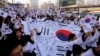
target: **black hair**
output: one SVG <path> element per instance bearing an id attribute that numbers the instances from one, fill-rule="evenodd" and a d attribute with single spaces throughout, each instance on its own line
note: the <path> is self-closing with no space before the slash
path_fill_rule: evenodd
<path id="1" fill-rule="evenodd" d="M 74 19 L 74 16 L 71 16 L 70 19 L 72 21 L 74 21 L 75 17 Z"/>
<path id="2" fill-rule="evenodd" d="M 18 12 L 17 16 L 21 17 L 21 16 Z"/>
<path id="3" fill-rule="evenodd" d="M 47 14 L 47 19 L 45 20 L 53 20 L 53 16 L 51 14 L 51 16 Z"/>
<path id="4" fill-rule="evenodd" d="M 15 48 L 20 45 L 21 45 L 21 42 L 17 40 L 12 40 L 14 39 L 10 40 L 4 40 L 0 41 L 0 56 L 9 56 L 14 48 Z"/>
<path id="5" fill-rule="evenodd" d="M 25 15 L 20 18 L 24 21 L 25 21 L 26 15 Z"/>
<path id="6" fill-rule="evenodd" d="M 2 15 L 1 17 L 0 15 L 0 29 L 2 27 L 3 19 Z M 2 35 L 0 30 L 0 37 Z"/>
<path id="7" fill-rule="evenodd" d="M 38 15 L 37 18 L 40 18 L 40 15 Z"/>
<path id="8" fill-rule="evenodd" d="M 74 38 L 75 34 L 71 33 L 69 36 L 68 41 L 69 41 Z"/>
<path id="9" fill-rule="evenodd" d="M 2 15 L 1 17 L 0 15 L 0 29 L 2 27 L 3 19 Z"/>
<path id="10" fill-rule="evenodd" d="M 73 44 L 73 56 L 76 56 L 81 55 L 81 54 L 83 51 L 82 47 L 79 45 L 75 44 L 74 46 Z"/>
<path id="11" fill-rule="evenodd" d="M 16 36 L 16 32 L 18 31 L 22 33 L 23 33 L 19 27 L 18 29 L 14 29 L 12 33 L 13 36 Z"/>
<path id="12" fill-rule="evenodd" d="M 97 16 L 96 22 L 97 21 L 99 21 L 100 16 Z"/>
<path id="13" fill-rule="evenodd" d="M 100 45 L 100 35 L 97 43 L 97 45 Z"/>
<path id="14" fill-rule="evenodd" d="M 91 35 L 94 36 L 95 32 L 91 32 Z"/>
<path id="15" fill-rule="evenodd" d="M 28 42 L 32 43 L 33 44 L 34 44 L 34 40 L 33 42 L 30 37 L 32 37 L 30 35 L 26 35 L 22 37 L 21 42 L 24 47 L 27 43 Z"/>
<path id="16" fill-rule="evenodd" d="M 36 19 L 36 17 L 32 16 L 32 19 Z"/>
<path id="17" fill-rule="evenodd" d="M 11 21 L 10 22 L 11 17 L 9 16 L 7 16 L 4 22 L 5 24 L 9 24 Z"/>
<path id="18" fill-rule="evenodd" d="M 69 50 L 66 52 L 66 56 L 71 56 L 72 52 L 72 51 Z"/>

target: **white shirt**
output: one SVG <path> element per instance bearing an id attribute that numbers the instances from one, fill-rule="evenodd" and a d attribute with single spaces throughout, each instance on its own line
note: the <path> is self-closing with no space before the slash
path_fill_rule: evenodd
<path id="1" fill-rule="evenodd" d="M 89 50 L 82 54 L 81 56 L 95 56 L 93 53 L 92 49 L 89 49 Z"/>
<path id="2" fill-rule="evenodd" d="M 28 22 L 26 21 L 22 21 L 22 23 L 24 26 L 24 32 L 26 35 L 30 35 L 30 27 Z"/>
<path id="3" fill-rule="evenodd" d="M 33 43 L 32 45 L 29 41 L 23 48 L 23 52 L 28 52 L 32 53 L 33 52 L 35 47 Z"/>

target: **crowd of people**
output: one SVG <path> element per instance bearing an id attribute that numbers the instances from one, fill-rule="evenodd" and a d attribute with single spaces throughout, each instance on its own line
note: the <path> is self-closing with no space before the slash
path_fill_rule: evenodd
<path id="1" fill-rule="evenodd" d="M 63 42 L 65 43 L 67 44 L 64 46 L 68 48 L 66 49 L 65 50 L 65 55 L 61 55 L 64 56 L 100 56 L 100 20 L 99 16 L 96 16 L 91 13 L 87 13 L 89 14 L 81 18 L 81 15 L 77 13 L 75 15 L 73 14 L 69 14 L 64 11 L 61 9 L 56 10 L 51 7 L 48 8 L 43 10 L 39 9 L 28 9 L 23 7 L 17 6 L 19 7 L 7 6 L 9 7 L 0 8 L 0 56 L 60 56 L 59 52 L 58 55 L 55 52 L 54 54 L 56 55 L 51 54 L 52 51 L 45 50 L 45 49 L 39 52 L 38 52 L 36 47 L 38 42 L 38 41 L 35 40 L 40 37 L 43 38 L 46 36 L 48 37 L 49 35 L 55 42 L 55 38 L 51 36 L 59 37 L 54 35 L 56 34 L 52 34 L 56 32 L 56 30 L 62 29 L 66 29 L 65 30 L 69 27 L 68 31 L 69 30 L 71 32 L 69 36 L 68 35 L 68 40 Z M 44 32 L 42 32 L 43 30 L 39 29 L 39 28 L 43 28 L 43 26 L 47 26 L 50 27 L 55 30 L 52 31 L 48 30 L 47 35 L 42 35 L 45 34 L 46 30 L 45 29 Z M 47 45 L 51 47 L 52 47 L 52 50 L 56 51 L 53 49 L 53 45 L 54 44 L 49 44 Z M 40 49 L 42 46 L 43 39 L 42 42 L 40 44 Z M 45 53 L 43 54 L 48 54 L 50 55 L 42 55 L 43 51 Z M 59 29 L 59 26 L 69 26 L 67 27 L 60 27 Z M 74 28 L 76 31 L 76 32 L 70 29 Z M 50 32 L 52 33 L 50 36 L 48 32 Z M 42 26 L 42 23 L 47 24 Z M 62 36 L 60 37 L 65 37 L 66 39 L 66 36 Z M 63 41 L 60 40 L 62 43 Z M 53 41 L 48 41 L 51 42 Z M 44 46 L 43 48 L 45 48 Z M 48 48 L 50 47 L 46 47 Z M 63 43 L 61 44 L 62 45 Z M 38 55 L 39 54 L 41 55 Z"/>

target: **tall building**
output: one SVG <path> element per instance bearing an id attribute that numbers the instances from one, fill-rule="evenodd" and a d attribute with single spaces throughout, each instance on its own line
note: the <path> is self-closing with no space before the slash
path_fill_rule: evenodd
<path id="1" fill-rule="evenodd" d="M 7 6 L 8 4 L 7 0 L 0 0 L 0 7 Z"/>
<path id="2" fill-rule="evenodd" d="M 84 0 L 84 5 L 100 5 L 100 0 Z"/>
<path id="3" fill-rule="evenodd" d="M 88 11 L 100 11 L 100 0 L 59 0 L 59 6 L 65 10 L 68 11 L 78 11 L 78 13 Z"/>
<path id="4" fill-rule="evenodd" d="M 60 7 L 65 6 L 77 5 L 76 4 L 77 0 L 59 0 L 59 5 Z"/>
<path id="5" fill-rule="evenodd" d="M 77 1 L 76 5 L 79 6 L 84 6 L 85 1 L 84 3 L 84 1 L 86 0 L 77 0 Z"/>
<path id="6" fill-rule="evenodd" d="M 58 8 L 59 6 L 59 1 L 61 0 L 57 0 L 56 5 Z"/>
<path id="7" fill-rule="evenodd" d="M 77 6 L 89 6 L 96 5 L 100 5 L 100 0 L 77 0 Z"/>
<path id="8" fill-rule="evenodd" d="M 30 4 L 29 4 L 31 8 L 38 8 L 38 1 L 40 0 L 30 0 Z"/>
<path id="9" fill-rule="evenodd" d="M 42 9 L 46 9 L 50 8 L 50 7 L 55 9 L 55 4 L 50 2 L 43 2 L 45 3 L 41 4 L 42 5 L 38 8 Z"/>
<path id="10" fill-rule="evenodd" d="M 74 6 L 72 5 L 79 6 L 83 6 L 96 5 L 100 5 L 100 0 L 57 0 L 57 5 L 61 6 L 59 7 L 68 6 Z"/>

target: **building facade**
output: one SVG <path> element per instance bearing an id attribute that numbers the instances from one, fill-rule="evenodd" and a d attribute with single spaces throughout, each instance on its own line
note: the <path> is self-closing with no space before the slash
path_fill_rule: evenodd
<path id="1" fill-rule="evenodd" d="M 68 10 L 74 10 L 72 11 L 76 10 L 81 11 L 79 12 L 86 11 L 100 11 L 99 8 L 100 10 L 100 0 L 59 0 L 59 6 L 65 10 L 67 11 Z"/>
<path id="2" fill-rule="evenodd" d="M 59 0 L 59 5 L 60 7 L 65 6 L 77 5 L 76 4 L 77 0 Z"/>
<path id="3" fill-rule="evenodd" d="M 0 0 L 0 7 L 7 6 L 8 4 L 7 0 Z"/>
<path id="4" fill-rule="evenodd" d="M 49 2 L 45 2 L 42 4 L 41 5 L 39 8 L 41 9 L 45 9 L 43 10 L 50 8 L 54 8 L 55 10 L 56 7 L 54 3 Z"/>
<path id="5" fill-rule="evenodd" d="M 84 5 L 100 5 L 100 0 L 84 0 Z"/>
<path id="6" fill-rule="evenodd" d="M 29 2 L 30 8 L 38 8 L 38 1 L 40 0 L 30 0 L 30 4 Z"/>
<path id="7" fill-rule="evenodd" d="M 100 5 L 100 0 L 59 0 L 59 6 L 61 7 L 66 6 L 70 6 L 74 5 L 79 6 L 87 6 L 96 5 Z"/>

